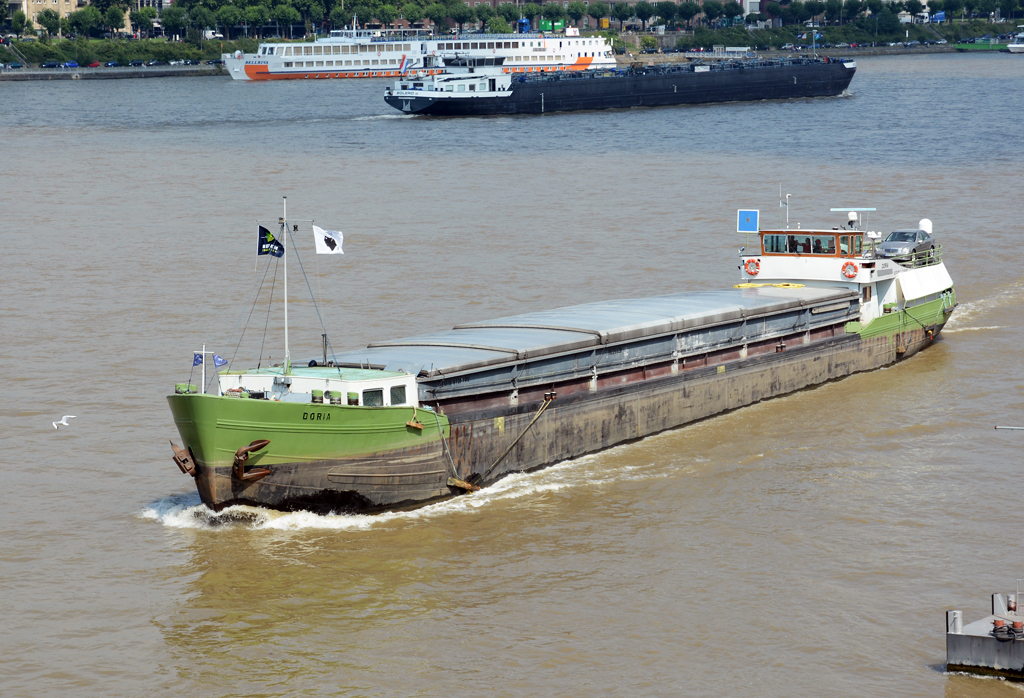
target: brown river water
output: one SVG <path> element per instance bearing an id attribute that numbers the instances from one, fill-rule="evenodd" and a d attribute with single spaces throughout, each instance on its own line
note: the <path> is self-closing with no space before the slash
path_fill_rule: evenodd
<path id="1" fill-rule="evenodd" d="M 944 674 L 944 611 L 960 607 L 969 621 L 987 612 L 989 593 L 1010 590 L 1019 576 L 1024 511 L 1012 494 L 1021 486 L 1024 432 L 994 431 L 996 424 L 1024 425 L 1024 272 L 1019 255 L 1024 58 L 1001 54 L 863 58 L 849 94 L 835 99 L 467 120 L 405 118 L 382 103 L 382 81 L 242 84 L 211 78 L 0 85 L 0 240 L 3 252 L 0 360 L 8 373 L 1 407 L 0 696 L 718 696 L 1018 696 L 1012 683 Z M 932 218 L 961 305 L 937 344 L 902 364 L 761 404 L 535 473 L 510 477 L 487 491 L 409 512 L 369 516 L 284 514 L 242 507 L 211 517 L 171 460 L 168 439 L 178 439 L 164 396 L 190 375 L 192 351 L 207 347 L 246 367 L 262 360 L 281 361 L 283 341 L 279 306 L 268 317 L 265 288 L 237 353 L 229 339 L 254 285 L 255 219 L 276 219 L 285 195 L 291 216 L 345 231 L 345 256 L 315 258 L 307 227 L 296 242 L 334 346 L 340 349 L 492 317 L 594 300 L 726 287 L 737 280 L 736 208 L 759 208 L 768 223 L 777 222 L 779 185 L 792 197 L 790 220 L 806 227 L 840 224 L 830 207 L 875 206 L 867 227 L 887 231 Z M 296 358 L 318 356 L 321 330 L 296 258 L 289 263 L 291 348 Z M 57 432 L 50 423 L 66 413 L 78 416 Z"/>

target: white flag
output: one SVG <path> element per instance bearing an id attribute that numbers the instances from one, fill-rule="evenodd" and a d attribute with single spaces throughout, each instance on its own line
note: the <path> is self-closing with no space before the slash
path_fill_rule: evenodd
<path id="1" fill-rule="evenodd" d="M 343 239 L 343 233 L 339 231 L 326 230 L 314 225 L 312 227 L 314 235 L 316 250 L 317 254 L 344 254 L 342 249 Z"/>

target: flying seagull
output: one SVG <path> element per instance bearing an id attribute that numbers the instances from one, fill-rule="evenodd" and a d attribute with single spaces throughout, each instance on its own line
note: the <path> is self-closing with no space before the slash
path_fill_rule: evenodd
<path id="1" fill-rule="evenodd" d="M 71 426 L 66 420 L 76 418 L 76 416 L 70 415 L 66 415 L 58 422 L 54 422 L 52 423 L 55 429 L 59 429 L 60 425 L 67 426 Z"/>

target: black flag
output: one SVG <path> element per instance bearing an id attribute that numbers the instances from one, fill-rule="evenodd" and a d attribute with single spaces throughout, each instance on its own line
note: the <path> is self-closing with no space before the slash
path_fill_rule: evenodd
<path id="1" fill-rule="evenodd" d="M 258 240 L 258 255 L 264 255 L 269 254 L 276 257 L 282 257 L 285 250 L 283 242 L 276 239 L 268 229 L 259 225 Z"/>

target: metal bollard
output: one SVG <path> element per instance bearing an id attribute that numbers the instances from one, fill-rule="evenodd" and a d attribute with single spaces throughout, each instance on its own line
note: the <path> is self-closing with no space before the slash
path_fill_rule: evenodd
<path id="1" fill-rule="evenodd" d="M 962 611 L 958 610 L 947 610 L 947 627 L 946 632 L 949 634 L 962 634 L 963 627 L 962 616 Z"/>

